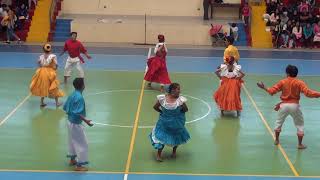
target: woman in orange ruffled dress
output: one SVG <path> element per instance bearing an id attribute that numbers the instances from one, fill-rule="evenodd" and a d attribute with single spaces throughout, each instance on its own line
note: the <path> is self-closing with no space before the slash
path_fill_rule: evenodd
<path id="1" fill-rule="evenodd" d="M 221 81 L 221 83 L 219 87 L 214 94 L 213 97 L 218 107 L 221 111 L 221 115 L 224 115 L 224 111 L 237 111 L 237 116 L 240 116 L 240 113 L 242 109 L 241 97 L 240 96 L 241 90 L 241 86 L 243 82 L 242 78 L 246 75 L 241 71 L 241 66 L 236 64 L 235 65 L 235 61 L 233 57 L 228 57 L 230 58 L 226 58 L 226 62 L 225 64 L 221 64 L 219 68 L 215 72 L 218 77 Z"/>
<path id="2" fill-rule="evenodd" d="M 57 64 L 57 60 L 56 55 L 52 54 L 51 51 L 51 45 L 49 44 L 45 44 L 43 48 L 44 54 L 42 54 L 39 58 L 38 63 L 39 67 L 36 71 L 32 78 L 32 80 L 30 86 L 30 90 L 32 95 L 41 97 L 41 102 L 40 107 L 44 107 L 47 105 L 43 102 L 45 97 L 54 98 L 56 103 L 57 108 L 58 107 L 62 104 L 58 102 L 58 98 L 64 96 L 64 93 L 60 90 L 59 89 L 59 82 L 57 78 L 57 72 L 56 74 Z"/>

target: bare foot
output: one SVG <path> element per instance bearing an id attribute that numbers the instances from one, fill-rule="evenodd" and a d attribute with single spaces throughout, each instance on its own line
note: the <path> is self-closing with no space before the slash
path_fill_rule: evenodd
<path id="1" fill-rule="evenodd" d="M 278 145 L 279 144 L 279 140 L 275 140 L 274 143 L 274 145 Z"/>
<path id="2" fill-rule="evenodd" d="M 46 104 L 40 104 L 41 109 L 42 108 L 48 105 Z"/>
<path id="3" fill-rule="evenodd" d="M 298 145 L 298 149 L 306 149 L 308 147 L 303 144 L 299 144 L 301 145 Z"/>
<path id="4" fill-rule="evenodd" d="M 69 163 L 70 166 L 73 166 L 77 164 L 77 161 L 75 160 L 70 160 Z"/>
<path id="5" fill-rule="evenodd" d="M 159 156 L 157 156 L 156 159 L 158 162 L 163 162 L 163 159 Z"/>

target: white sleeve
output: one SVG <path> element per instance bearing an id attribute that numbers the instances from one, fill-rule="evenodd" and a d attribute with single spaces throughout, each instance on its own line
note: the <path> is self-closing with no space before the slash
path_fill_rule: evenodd
<path id="1" fill-rule="evenodd" d="M 154 49 L 154 54 L 156 54 L 158 50 L 159 46 L 159 43 L 157 43 Z"/>
<path id="2" fill-rule="evenodd" d="M 226 76 L 228 72 L 228 69 L 226 64 L 221 64 L 220 67 L 221 71 L 220 72 L 220 76 Z"/>
<path id="3" fill-rule="evenodd" d="M 235 65 L 233 73 L 237 76 L 241 75 L 239 74 L 241 73 L 239 73 L 241 69 L 241 65 Z"/>
<path id="4" fill-rule="evenodd" d="M 188 99 L 183 96 L 179 96 L 179 98 L 177 100 L 178 106 L 180 106 L 187 101 L 187 100 Z"/>
<path id="5" fill-rule="evenodd" d="M 160 94 L 162 95 L 158 95 L 157 98 L 157 99 L 162 106 L 164 106 L 165 98 L 165 94 Z"/>

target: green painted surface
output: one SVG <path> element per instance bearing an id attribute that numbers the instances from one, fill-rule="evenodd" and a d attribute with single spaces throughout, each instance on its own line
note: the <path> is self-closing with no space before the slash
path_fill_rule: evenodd
<path id="1" fill-rule="evenodd" d="M 42 110 L 39 107 L 39 98 L 35 97 L 31 97 L 4 125 L 0 127 L 0 169 L 52 170 L 72 170 L 67 164 L 66 152 L 67 154 L 67 139 L 66 118 L 62 108 L 56 109 L 54 105 L 54 101 L 47 99 L 48 107 Z M 110 93 L 95 95 L 88 95 L 108 90 L 139 89 L 141 85 L 141 81 L 142 73 L 121 73 L 97 71 L 87 72 L 86 84 L 86 88 L 84 93 L 87 107 L 87 112 L 88 118 L 101 123 L 106 123 L 130 125 L 134 122 L 135 115 L 137 107 L 139 92 L 123 93 Z M 86 127 L 86 131 L 89 143 L 89 151 L 90 169 L 94 171 L 124 171 L 125 165 L 127 158 L 129 144 L 131 136 L 131 129 L 115 128 L 97 125 L 91 128 Z M 62 84 L 62 88 L 68 95 L 73 89 L 71 81 L 65 88 Z M 28 84 L 31 78 L 32 70 L 22 70 L 25 74 L 28 73 L 29 77 L 22 79 Z M 28 90 L 27 86 L 20 88 L 21 94 L 26 94 Z M 65 96 L 62 101 L 66 100 Z"/>
<path id="2" fill-rule="evenodd" d="M 210 105 L 211 111 L 209 115 L 201 120 L 187 125 L 192 138 L 189 142 L 178 149 L 178 155 L 176 159 L 170 159 L 171 148 L 167 147 L 164 152 L 165 161 L 161 163 L 155 162 L 155 151 L 149 142 L 148 135 L 152 130 L 148 128 L 139 128 L 137 134 L 130 171 L 135 172 L 193 173 L 216 174 L 293 175 L 281 153 L 273 144 L 273 140 L 263 124 L 258 114 L 249 100 L 244 91 L 242 92 L 243 110 L 240 120 L 231 116 L 221 118 L 212 99 L 213 91 L 218 87 L 218 80 L 211 74 L 193 74 L 175 73 L 171 75 L 173 80 L 181 84 L 182 93 L 187 95 L 190 110 L 187 114 L 187 121 L 195 120 L 207 113 L 208 109 L 204 103 L 191 97 L 202 99 Z M 52 100 L 47 100 L 49 104 L 48 108 L 40 110 L 38 97 L 31 97 L 0 129 L 0 169 L 55 170 L 71 170 L 65 157 L 67 149 L 66 119 L 62 108 L 56 109 Z M 137 108 L 143 73 L 133 72 L 87 71 L 85 96 L 89 118 L 100 123 L 127 126 L 133 125 Z M 90 169 L 94 171 L 107 171 L 120 172 L 124 171 L 132 132 L 132 128 L 125 128 L 97 125 L 91 128 L 86 127 L 86 131 L 89 142 L 89 150 Z M 303 98 L 301 102 L 306 121 L 306 132 L 305 143 L 310 146 L 304 151 L 297 151 L 295 129 L 288 118 L 281 139 L 285 150 L 301 175 L 320 175 L 316 165 L 319 159 L 317 152 L 320 145 L 316 142 L 320 135 L 316 132 L 320 122 L 317 119 L 318 101 Z M 1 119 L 13 109 L 28 93 L 28 87 L 33 71 L 29 70 L 0 70 L 1 85 L 0 96 L 2 102 L 0 115 Z M 276 114 L 273 110 L 273 105 L 279 101 L 278 96 L 272 97 L 257 89 L 255 83 L 262 78 L 269 86 L 282 77 L 278 76 L 261 76 L 247 75 L 246 80 L 246 86 L 272 128 Z M 158 115 L 152 107 L 159 92 L 147 90 L 144 94 L 139 122 L 139 126 L 151 126 L 155 125 Z M 309 84 L 313 83 L 312 88 L 317 88 L 317 77 L 304 77 Z M 71 82 L 67 86 L 61 85 L 68 95 L 73 89 Z M 8 74 L 16 74 L 13 76 L 4 76 Z M 104 91 L 116 90 L 113 93 Z M 15 84 L 11 82 L 19 82 L 22 84 Z"/>
<path id="3" fill-rule="evenodd" d="M 231 116 L 221 118 L 212 99 L 213 91 L 217 88 L 218 82 L 216 78 L 209 74 L 176 74 L 171 77 L 182 84 L 182 93 L 188 94 L 202 99 L 209 103 L 212 108 L 210 115 L 200 121 L 187 126 L 192 137 L 189 143 L 180 147 L 176 159 L 170 159 L 171 148 L 167 147 L 164 152 L 165 161 L 162 163 L 155 162 L 155 152 L 150 143 L 146 143 L 149 134 L 151 130 L 139 130 L 137 140 L 135 145 L 133 162 L 131 171 L 144 172 L 154 172 L 199 173 L 210 174 L 214 173 L 221 174 L 254 174 L 277 175 L 292 175 L 290 170 L 284 159 L 278 150 L 272 146 L 272 139 L 265 128 L 256 112 L 246 96 L 242 92 L 242 98 L 244 110 L 240 119 L 235 118 Z M 139 121 L 156 121 L 158 114 L 152 110 L 152 106 L 155 100 L 151 101 L 147 98 L 144 98 L 142 109 L 143 112 L 150 111 L 147 113 L 142 113 Z M 188 105 L 191 108 L 187 115 L 187 119 L 191 120 L 202 115 L 206 112 L 205 106 L 194 100 L 189 98 Z M 154 93 L 154 100 L 157 93 Z"/>
<path id="4" fill-rule="evenodd" d="M 280 140 L 290 159 L 300 175 L 305 176 L 320 176 L 318 165 L 317 167 L 320 157 L 317 149 L 320 149 L 320 145 L 318 142 L 320 138 L 318 127 L 320 127 L 319 114 L 319 99 L 310 99 L 301 94 L 301 99 L 300 103 L 305 122 L 305 132 L 304 143 L 309 147 L 305 150 L 297 150 L 297 142 L 296 129 L 294 125 L 291 117 L 287 117 L 287 119 L 284 124 L 282 132 L 280 138 Z M 274 105 L 280 101 L 279 94 L 272 96 L 267 95 L 264 91 L 259 91 L 254 83 L 258 81 L 263 80 L 268 87 L 272 86 L 272 85 L 285 76 L 247 76 L 247 82 L 248 80 L 247 86 L 249 90 L 270 126 L 273 128 L 277 116 L 277 112 L 273 110 Z M 301 77 L 301 79 L 305 81 L 310 88 L 316 90 L 320 91 L 319 84 L 319 77 Z"/>

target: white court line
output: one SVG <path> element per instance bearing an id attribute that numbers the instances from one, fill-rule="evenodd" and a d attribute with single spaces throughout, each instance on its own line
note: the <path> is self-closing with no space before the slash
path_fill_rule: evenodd
<path id="1" fill-rule="evenodd" d="M 212 110 L 211 107 L 208 102 L 207 102 L 202 99 L 190 95 L 184 94 L 180 94 L 187 97 L 193 99 L 197 100 L 201 102 L 206 106 L 208 110 L 205 114 L 200 117 L 197 118 L 190 121 L 187 121 L 186 124 L 189 124 L 202 120 L 210 114 Z M 109 93 L 126 92 L 136 92 L 141 91 L 136 89 L 137 90 L 111 90 L 94 93 L 90 93 L 83 96 L 85 97 L 97 95 L 105 94 Z M 93 123 L 98 125 L 114 127 L 125 128 L 133 128 L 133 126 L 125 125 L 110 124 L 106 123 L 97 122 L 93 122 Z M 138 128 L 143 129 L 149 128 L 153 128 L 155 126 L 138 126 Z M 146 92 L 154 92 L 151 90 L 143 90 Z"/>
<path id="2" fill-rule="evenodd" d="M 24 98 L 10 113 L 1 121 L 0 122 L 0 126 L 4 124 L 18 109 L 31 97 L 31 94 L 30 94 Z"/>

